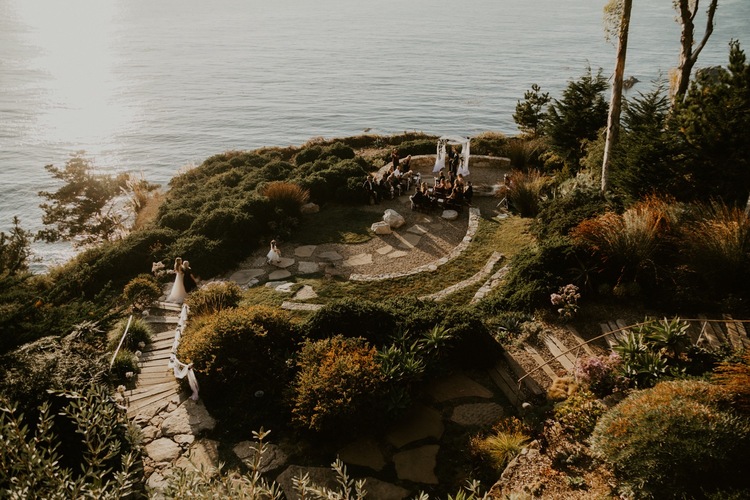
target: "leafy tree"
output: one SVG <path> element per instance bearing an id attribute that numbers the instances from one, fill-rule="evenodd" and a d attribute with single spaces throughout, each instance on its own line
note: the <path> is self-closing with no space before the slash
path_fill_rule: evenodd
<path id="1" fill-rule="evenodd" d="M 541 93 L 539 84 L 534 83 L 531 88 L 524 93 L 524 102 L 518 101 L 513 116 L 513 118 L 520 130 L 526 134 L 536 136 L 540 134 L 546 119 L 546 113 L 544 109 L 548 104 L 550 100 L 549 93 Z"/>
<path id="2" fill-rule="evenodd" d="M 28 270 L 28 263 L 30 255 L 30 242 L 31 236 L 29 232 L 22 229 L 18 217 L 13 217 L 13 226 L 9 233 L 0 232 L 0 275 L 14 275 Z"/>
<path id="3" fill-rule="evenodd" d="M 52 165 L 46 165 L 45 169 L 56 179 L 66 183 L 55 192 L 40 191 L 38 195 L 47 200 L 40 205 L 44 213 L 42 220 L 45 225 L 53 227 L 39 231 L 37 238 L 50 242 L 68 240 L 79 246 L 112 240 L 122 233 L 125 218 L 122 212 L 117 210 L 116 199 L 127 186 L 129 174 L 121 174 L 114 176 L 94 173 L 92 163 L 78 153 L 68 160 L 62 169 Z"/>
<path id="4" fill-rule="evenodd" d="M 750 128 L 750 67 L 738 41 L 731 41 L 728 68 L 713 68 L 699 72 L 683 101 L 675 106 L 674 120 L 671 126 L 684 150 L 685 158 L 685 176 L 692 184 L 694 195 L 701 198 L 721 198 L 728 204 L 743 205 L 747 202 L 750 191 L 750 142 L 747 138 L 747 132 Z"/>
<path id="5" fill-rule="evenodd" d="M 690 80 L 690 75 L 700 53 L 713 32 L 713 21 L 719 0 L 711 0 L 707 10 L 706 27 L 703 37 L 699 43 L 695 45 L 695 26 L 694 22 L 699 8 L 699 0 L 674 0 L 673 4 L 679 15 L 677 20 L 681 25 L 681 47 L 678 66 L 674 73 L 673 90 L 673 100 L 675 104 L 681 101 L 687 92 Z"/>
<path id="6" fill-rule="evenodd" d="M 602 94 L 607 89 L 607 83 L 600 68 L 596 75 L 592 75 L 590 67 L 578 81 L 571 81 L 563 93 L 562 100 L 555 100 L 549 107 L 544 131 L 550 140 L 550 147 L 552 151 L 563 159 L 567 167 L 576 172 L 579 167 L 579 162 L 583 155 L 583 143 L 586 139 L 590 141 L 596 139 L 598 130 L 607 124 L 607 104 Z"/>

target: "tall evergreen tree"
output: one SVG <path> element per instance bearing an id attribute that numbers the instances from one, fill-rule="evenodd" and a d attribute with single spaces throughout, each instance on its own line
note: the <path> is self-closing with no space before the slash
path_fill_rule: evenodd
<path id="1" fill-rule="evenodd" d="M 594 140 L 599 130 L 606 125 L 607 117 L 607 104 L 602 94 L 608 86 L 600 68 L 596 75 L 592 75 L 590 67 L 586 73 L 577 81 L 571 81 L 565 89 L 561 100 L 556 100 L 549 106 L 544 131 L 550 141 L 550 147 L 553 152 L 562 158 L 566 165 L 573 173 L 579 169 L 580 159 L 584 156 L 583 142 Z"/>

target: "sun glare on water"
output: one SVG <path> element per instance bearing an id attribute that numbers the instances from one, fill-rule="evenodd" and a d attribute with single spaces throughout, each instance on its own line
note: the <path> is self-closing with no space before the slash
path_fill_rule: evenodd
<path id="1" fill-rule="evenodd" d="M 101 139 L 110 137 L 127 126 L 133 119 L 133 112 L 123 104 L 116 72 L 115 35 L 112 24 L 117 5 L 114 0 L 68 0 L 64 2 L 50 1 L 18 1 L 16 7 L 20 18 L 26 26 L 27 43 L 36 49 L 37 57 L 28 62 L 30 68 L 45 75 L 38 86 L 44 105 L 37 116 L 36 132 L 45 142 L 76 143 L 83 144 L 102 143 Z"/>

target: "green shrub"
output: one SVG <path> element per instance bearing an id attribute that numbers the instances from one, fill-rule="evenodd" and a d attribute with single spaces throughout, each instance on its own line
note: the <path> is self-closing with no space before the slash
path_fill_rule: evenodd
<path id="1" fill-rule="evenodd" d="M 339 159 L 343 160 L 347 160 L 355 158 L 355 153 L 353 149 L 349 146 L 341 142 L 335 142 L 323 150 L 322 156 L 332 156 Z"/>
<path id="2" fill-rule="evenodd" d="M 312 146 L 304 148 L 298 152 L 294 159 L 296 165 L 299 166 L 316 161 L 322 154 L 323 149 L 319 146 Z"/>
<path id="3" fill-rule="evenodd" d="M 720 387 L 701 381 L 683 380 L 658 383 L 654 388 L 636 392 L 606 413 L 599 421 L 591 437 L 592 448 L 610 464 L 621 483 L 630 489 L 635 498 L 680 498 L 727 488 L 750 486 L 746 472 L 750 464 L 750 456 L 746 453 L 750 442 L 750 420 L 738 416 L 730 410 L 730 399 Z"/>
<path id="4" fill-rule="evenodd" d="M 142 309 L 148 306 L 156 300 L 162 295 L 162 290 L 155 277 L 149 274 L 140 274 L 131 280 L 125 287 L 123 291 L 123 296 L 127 302 L 137 309 Z"/>
<path id="5" fill-rule="evenodd" d="M 142 342 L 145 346 L 151 343 L 153 334 L 153 330 L 150 324 L 140 317 L 134 316 L 128 329 L 128 333 L 123 342 L 122 348 L 132 351 L 143 350 Z M 117 347 L 128 324 L 128 318 L 121 318 L 108 333 L 108 349 L 113 352 Z"/>
<path id="6" fill-rule="evenodd" d="M 506 278 L 498 295 L 482 303 L 482 308 L 489 313 L 495 313 L 503 311 L 521 311 L 530 313 L 539 308 L 548 307 L 550 294 L 566 283 L 575 282 L 574 270 L 578 262 L 576 255 L 576 248 L 568 238 L 552 238 L 542 242 L 541 247 L 527 247 L 512 258 L 511 269 Z"/>
<path id="7" fill-rule="evenodd" d="M 414 296 L 400 296 L 385 299 L 382 304 L 385 309 L 391 312 L 397 323 L 397 329 L 410 332 L 417 335 L 430 329 L 439 322 L 443 308 L 439 303 L 431 300 L 424 301 Z"/>
<path id="8" fill-rule="evenodd" d="M 140 372 L 139 361 L 133 352 L 121 348 L 116 355 L 110 370 L 109 379 L 113 385 L 123 384 L 129 386 L 134 386 L 136 378 L 134 377 Z"/>
<path id="9" fill-rule="evenodd" d="M 362 337 L 376 347 L 381 347 L 388 344 L 390 338 L 397 330 L 397 321 L 391 312 L 383 305 L 369 301 L 349 298 L 331 302 L 327 304 L 312 315 L 304 325 L 304 331 L 309 339 L 318 340 L 338 335 L 351 338 Z"/>
<path id="10" fill-rule="evenodd" d="M 210 276 L 223 270 L 231 263 L 236 261 L 239 257 L 239 249 L 231 249 L 225 252 L 220 241 L 210 239 L 202 235 L 196 235 L 190 234 L 180 238 L 170 245 L 166 253 L 171 256 L 181 256 L 189 261 L 193 270 L 202 276 Z"/>
<path id="11" fill-rule="evenodd" d="M 576 440 L 584 440 L 593 432 L 598 420 L 604 413 L 606 408 L 603 402 L 596 397 L 593 393 L 583 390 L 578 390 L 569 396 L 562 402 L 557 404 L 554 409 L 554 417 L 561 426 L 567 435 Z"/>
<path id="12" fill-rule="evenodd" d="M 222 310 L 237 307 L 242 297 L 242 290 L 236 283 L 229 281 L 220 281 L 216 282 L 211 282 L 195 290 L 186 298 L 185 302 L 190 308 L 190 312 L 192 316 L 198 316 L 217 313 Z"/>
<path id="13" fill-rule="evenodd" d="M 525 173 L 514 169 L 510 174 L 510 186 L 507 191 L 507 197 L 512 207 L 518 212 L 521 217 L 534 217 L 539 213 L 542 197 L 549 184 L 549 179 L 544 176 L 537 170 L 531 170 Z"/>
<path id="14" fill-rule="evenodd" d="M 320 432 L 335 432 L 339 435 L 345 435 L 356 429 L 364 428 L 377 422 L 379 413 L 378 408 L 383 390 L 383 376 L 377 362 L 375 349 L 362 339 L 354 339 L 337 336 L 332 338 L 315 341 L 309 341 L 303 346 L 297 362 L 299 370 L 294 382 L 292 413 L 294 422 L 300 427 Z"/>
<path id="15" fill-rule="evenodd" d="M 93 386 L 81 393 L 64 393 L 58 398 L 62 404 L 61 411 L 55 412 L 46 404 L 40 407 L 38 420 L 33 431 L 25 424 L 16 408 L 0 400 L 0 498 L 126 498 L 135 495 L 135 482 L 141 479 L 136 462 L 138 455 L 135 448 L 136 432 L 124 413 L 116 407 L 107 388 L 102 386 Z"/>
<path id="16" fill-rule="evenodd" d="M 747 284 L 750 277 L 750 218 L 740 207 L 733 208 L 717 202 L 710 205 L 695 205 L 691 220 L 680 226 L 680 240 L 683 246 L 686 263 L 700 280 L 700 287 L 722 296 L 731 293 L 738 293 L 747 296 Z"/>
<path id="17" fill-rule="evenodd" d="M 287 314 L 278 309 L 261 306 L 253 306 L 222 310 L 188 325 L 181 340 L 178 356 L 183 362 L 193 363 L 202 386 L 206 386 L 204 393 L 214 405 L 226 403 L 226 397 L 236 400 L 236 405 L 229 409 L 240 414 L 248 410 L 245 406 L 258 390 L 265 394 L 264 401 L 279 401 L 281 392 L 289 383 L 289 369 L 286 362 L 295 345 L 296 331 Z"/>
<path id="18" fill-rule="evenodd" d="M 158 224 L 159 226 L 179 231 L 185 231 L 191 226 L 195 218 L 195 213 L 186 209 L 180 209 L 166 212 L 158 218 Z"/>
<path id="19" fill-rule="evenodd" d="M 516 457 L 530 440 L 529 431 L 517 418 L 511 417 L 502 420 L 494 426 L 492 433 L 486 436 L 476 436 L 471 439 L 470 446 L 472 453 L 489 461 L 496 473 L 502 472 L 511 460 Z"/>
<path id="20" fill-rule="evenodd" d="M 531 230 L 538 239 L 544 239 L 556 236 L 568 236 L 570 231 L 584 221 L 604 213 L 610 205 L 598 189 L 573 189 L 570 193 L 553 198 L 546 202 L 542 203 L 540 212 L 532 224 Z"/>
<path id="21" fill-rule="evenodd" d="M 452 310 L 445 314 L 441 325 L 452 338 L 450 344 L 446 350 L 446 357 L 460 366 L 467 368 L 487 368 L 496 362 L 498 355 L 502 352 L 502 348 L 495 340 L 482 320 L 480 314 L 471 307 Z"/>
<path id="22" fill-rule="evenodd" d="M 504 134 L 497 132 L 484 132 L 471 139 L 471 153 L 478 155 L 501 156 L 505 156 L 506 146 L 509 140 Z"/>

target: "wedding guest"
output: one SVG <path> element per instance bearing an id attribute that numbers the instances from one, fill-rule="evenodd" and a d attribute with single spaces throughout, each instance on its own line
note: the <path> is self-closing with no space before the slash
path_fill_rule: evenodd
<path id="1" fill-rule="evenodd" d="M 270 249 L 267 255 L 267 263 L 274 265 L 279 265 L 281 262 L 281 253 L 277 246 L 275 239 L 270 242 Z"/>
<path id="2" fill-rule="evenodd" d="M 368 195 L 368 203 L 379 203 L 380 199 L 379 193 L 377 187 L 377 185 L 373 179 L 372 175 L 368 175 L 364 181 L 363 186 Z"/>
<path id="3" fill-rule="evenodd" d="M 184 283 L 184 279 L 183 262 L 181 257 L 177 257 L 174 264 L 175 280 L 169 295 L 166 299 L 167 302 L 178 303 L 182 303 L 184 300 L 187 294 Z"/>

